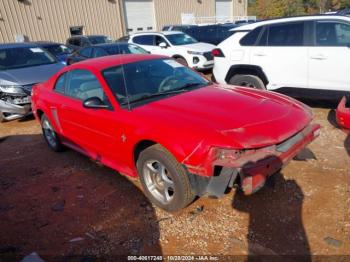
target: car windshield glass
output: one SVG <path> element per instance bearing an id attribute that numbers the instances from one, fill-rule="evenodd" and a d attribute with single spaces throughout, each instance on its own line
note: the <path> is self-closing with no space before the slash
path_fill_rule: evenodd
<path id="1" fill-rule="evenodd" d="M 109 43 L 110 42 L 108 38 L 109 37 L 103 36 L 92 36 L 88 37 L 88 38 L 92 45 L 93 43 L 94 45 L 97 44 Z"/>
<path id="2" fill-rule="evenodd" d="M 154 99 L 176 94 L 207 86 L 210 82 L 195 72 L 171 59 L 156 59 L 154 60 L 149 60 L 132 63 L 106 69 L 103 71 L 103 75 L 110 88 L 120 104 L 123 105 L 134 104 L 141 101 L 146 102 L 150 102 Z"/>
<path id="3" fill-rule="evenodd" d="M 0 70 L 7 70 L 21 68 L 51 64 L 58 62 L 53 56 L 43 49 L 39 47 L 21 47 L 19 48 L 0 49 Z"/>
<path id="4" fill-rule="evenodd" d="M 110 55 L 119 54 L 148 54 L 148 52 L 142 48 L 136 45 L 128 44 L 122 44 L 118 45 L 112 45 L 108 47 L 105 47 L 105 49 Z"/>
<path id="5" fill-rule="evenodd" d="M 171 34 L 166 36 L 168 40 L 169 40 L 172 45 L 184 45 L 191 44 L 199 42 L 190 36 L 186 34 Z"/>
<path id="6" fill-rule="evenodd" d="M 44 48 L 54 55 L 61 55 L 68 54 L 72 53 L 72 49 L 71 49 L 64 45 L 52 45 L 45 47 L 44 45 Z"/>

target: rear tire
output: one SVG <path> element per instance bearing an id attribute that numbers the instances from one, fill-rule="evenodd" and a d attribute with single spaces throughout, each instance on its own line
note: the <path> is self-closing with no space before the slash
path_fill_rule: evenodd
<path id="1" fill-rule="evenodd" d="M 179 57 L 175 58 L 176 61 L 181 64 L 188 67 L 188 64 L 185 58 Z"/>
<path id="2" fill-rule="evenodd" d="M 235 75 L 229 80 L 229 84 L 239 86 L 248 87 L 262 90 L 266 90 L 265 84 L 263 82 L 260 78 L 254 75 Z"/>
<path id="3" fill-rule="evenodd" d="M 141 183 L 144 190 L 145 194 L 153 204 L 169 212 L 180 210 L 190 204 L 194 200 L 195 195 L 185 168 L 180 164 L 177 161 L 168 151 L 158 144 L 156 144 L 142 151 L 137 162 L 137 168 Z"/>
<path id="4" fill-rule="evenodd" d="M 5 118 L 2 112 L 0 110 L 0 123 L 5 122 Z"/>
<path id="5" fill-rule="evenodd" d="M 58 135 L 54 129 L 52 125 L 44 113 L 41 118 L 41 125 L 43 133 L 44 138 L 48 145 L 52 150 L 56 152 L 60 152 L 63 151 L 64 147 L 61 143 L 61 142 Z"/>

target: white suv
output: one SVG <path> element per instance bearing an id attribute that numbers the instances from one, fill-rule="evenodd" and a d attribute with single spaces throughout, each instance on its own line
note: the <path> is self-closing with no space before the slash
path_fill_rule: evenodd
<path id="1" fill-rule="evenodd" d="M 317 16 L 309 16 L 269 20 L 255 23 L 236 28 L 233 35 L 218 45 L 217 49 L 213 50 L 215 64 L 213 72 L 216 82 L 253 87 L 261 89 L 276 90 L 298 97 L 321 98 L 336 98 L 350 92 L 350 17 L 331 15 L 319 15 Z"/>
<path id="2" fill-rule="evenodd" d="M 164 55 L 169 56 L 175 58 L 179 62 L 183 64 L 192 68 L 200 70 L 212 68 L 214 63 L 213 57 L 211 51 L 216 47 L 213 45 L 199 42 L 190 36 L 181 32 L 173 31 L 163 31 L 165 32 L 153 33 L 140 33 L 130 36 L 128 42 L 136 44 L 140 46 L 148 51 L 153 54 Z"/>

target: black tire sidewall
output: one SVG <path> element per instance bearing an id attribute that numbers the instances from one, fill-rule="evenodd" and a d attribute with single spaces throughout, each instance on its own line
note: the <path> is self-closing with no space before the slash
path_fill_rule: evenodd
<path id="1" fill-rule="evenodd" d="M 169 212 L 176 211 L 183 208 L 189 204 L 186 198 L 187 190 L 184 185 L 189 184 L 189 180 L 185 181 L 183 180 L 188 178 L 186 172 L 183 167 L 180 167 L 176 160 L 168 153 L 157 149 L 152 147 L 145 150 L 141 153 L 139 158 L 137 162 L 137 168 L 141 183 L 144 190 L 145 194 L 150 200 L 153 203 L 157 206 Z M 143 174 L 143 169 L 144 163 L 149 160 L 156 160 L 163 164 L 170 173 L 171 174 L 171 178 L 174 184 L 174 197 L 172 201 L 168 204 L 164 204 L 156 199 L 148 189 L 146 185 L 145 180 Z"/>
<path id="2" fill-rule="evenodd" d="M 179 57 L 175 58 L 176 61 L 181 64 L 188 67 L 188 63 L 186 59 L 182 57 Z"/>
<path id="3" fill-rule="evenodd" d="M 5 122 L 5 118 L 2 111 L 0 111 L 0 123 Z"/>
<path id="4" fill-rule="evenodd" d="M 266 88 L 262 80 L 258 77 L 254 75 L 235 75 L 230 79 L 229 83 L 233 85 L 242 86 L 242 82 L 245 82 L 250 83 L 257 89 L 262 90 L 266 90 Z"/>

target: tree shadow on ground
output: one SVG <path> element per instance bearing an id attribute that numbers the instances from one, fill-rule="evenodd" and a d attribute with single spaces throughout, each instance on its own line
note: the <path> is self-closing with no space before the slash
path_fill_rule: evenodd
<path id="1" fill-rule="evenodd" d="M 336 112 L 335 110 L 331 110 L 328 115 L 327 118 L 328 121 L 334 128 L 341 129 L 337 123 L 336 118 Z M 347 134 L 347 136 L 344 141 L 344 147 L 348 155 L 350 156 L 350 131 L 348 130 L 343 129 L 341 130 Z"/>
<path id="2" fill-rule="evenodd" d="M 157 218 L 154 209 L 142 192 L 131 182 L 111 169 L 98 165 L 84 156 L 70 150 L 60 153 L 54 153 L 48 148 L 41 135 L 8 136 L 1 144 L 0 157 L 0 257 L 13 256 L 20 258 L 33 252 L 38 253 L 42 258 L 51 260 L 56 257 L 64 259 L 76 256 L 83 258 L 88 257 L 99 258 L 112 257 L 116 255 L 137 255 L 144 254 L 161 255 L 162 251 L 159 242 L 159 231 Z"/>
<path id="3" fill-rule="evenodd" d="M 348 155 L 350 156 L 350 134 L 348 133 L 347 137 L 344 142 L 344 146 Z"/>
<path id="4" fill-rule="evenodd" d="M 270 178 L 268 185 L 255 194 L 250 196 L 245 196 L 241 193 L 237 192 L 234 197 L 232 205 L 234 209 L 249 214 L 249 227 L 247 235 L 248 247 L 248 261 L 311 261 L 310 254 L 310 249 L 307 236 L 302 221 L 302 208 L 304 197 L 302 190 L 295 180 L 287 180 L 280 174 L 276 174 Z"/>

